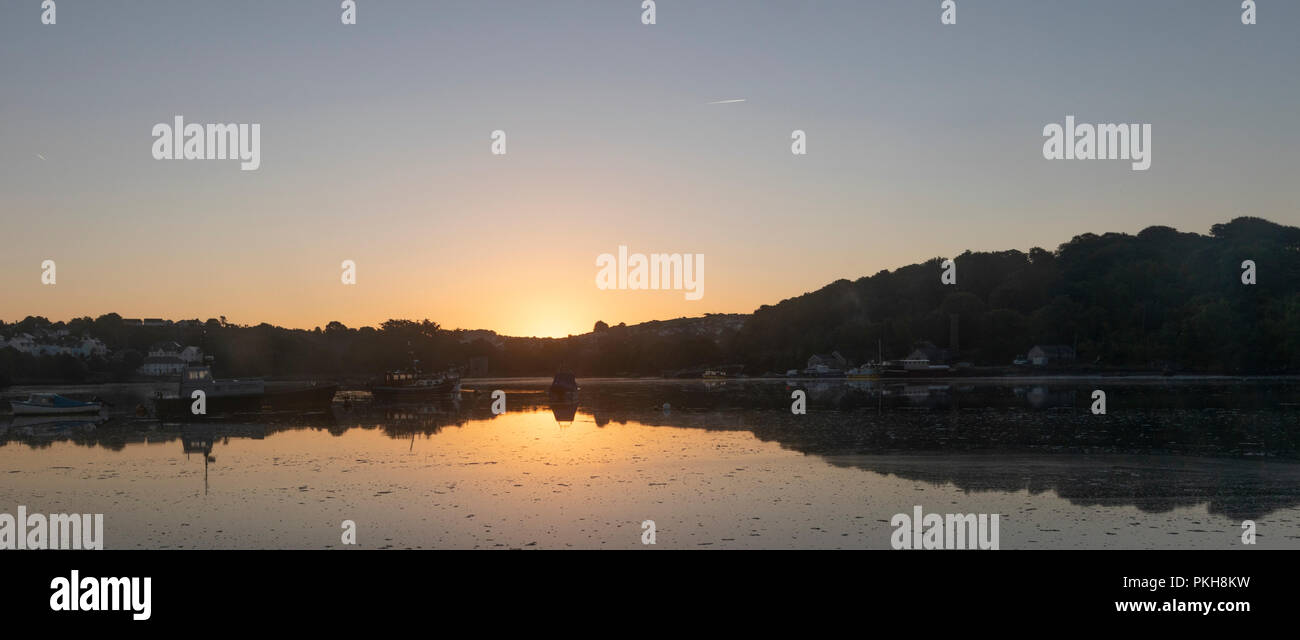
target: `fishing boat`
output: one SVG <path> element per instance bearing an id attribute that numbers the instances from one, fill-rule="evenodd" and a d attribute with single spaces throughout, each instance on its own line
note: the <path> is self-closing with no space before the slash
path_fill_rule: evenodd
<path id="1" fill-rule="evenodd" d="M 192 411 L 195 391 L 203 391 L 205 413 L 201 416 L 209 416 L 239 413 L 258 412 L 262 407 L 265 391 L 265 384 L 262 380 L 214 379 L 209 364 L 189 365 L 181 375 L 178 387 L 178 395 L 174 397 L 165 397 L 160 394 L 154 400 L 155 414 L 161 418 L 178 418 L 199 417 Z"/>
<path id="2" fill-rule="evenodd" d="M 417 359 L 409 369 L 386 372 L 383 383 L 371 385 L 371 392 L 376 402 L 396 402 L 438 399 L 460 392 L 460 377 L 455 371 L 449 371 L 435 374 L 420 372 Z"/>
<path id="3" fill-rule="evenodd" d="M 94 400 L 86 402 L 74 400 L 52 393 L 30 394 L 28 399 L 24 401 L 16 400 L 9 402 L 14 416 L 62 415 L 98 413 L 103 409 L 104 403 Z"/>
<path id="4" fill-rule="evenodd" d="M 554 376 L 553 381 L 548 390 L 549 394 L 554 397 L 569 397 L 575 395 L 580 389 L 576 380 L 576 376 L 571 372 L 559 372 Z"/>
<path id="5" fill-rule="evenodd" d="M 882 364 L 883 356 L 883 347 L 882 340 L 878 339 L 878 356 L 875 363 L 864 363 L 858 367 L 850 369 L 846 372 L 846 377 L 850 379 L 863 379 L 874 380 L 882 377 L 882 372 L 884 368 Z"/>

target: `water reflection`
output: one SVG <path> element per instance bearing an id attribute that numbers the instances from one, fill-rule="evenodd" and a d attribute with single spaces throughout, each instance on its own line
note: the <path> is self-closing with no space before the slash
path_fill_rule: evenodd
<path id="1" fill-rule="evenodd" d="M 340 437 L 356 429 L 410 442 L 405 450 L 415 452 L 417 437 L 437 441 L 447 429 L 494 422 L 519 414 L 549 414 L 557 430 L 589 418 L 599 431 L 612 426 L 671 427 L 714 432 L 748 432 L 760 441 L 824 460 L 825 464 L 978 493 L 1050 493 L 1081 507 L 1134 507 L 1146 513 L 1162 513 L 1204 504 L 1210 513 L 1238 521 L 1300 506 L 1300 393 L 1293 383 L 1088 385 L 882 384 L 874 381 L 744 382 L 590 382 L 584 382 L 581 400 L 548 395 L 544 383 L 466 384 L 466 394 L 426 403 L 382 406 L 349 396 L 325 412 L 260 414 L 255 422 L 179 424 L 121 416 L 51 420 L 14 418 L 0 424 L 0 445 L 44 449 L 59 441 L 117 451 L 131 446 L 179 441 L 183 454 L 202 456 L 206 494 L 209 463 L 216 462 L 215 448 L 234 439 L 262 440 L 283 432 L 323 431 Z M 1107 390 L 1110 410 L 1105 416 L 1090 414 L 1090 391 L 1100 386 Z M 808 392 L 808 415 L 792 415 L 789 408 L 794 388 Z M 507 390 L 507 414 L 492 413 L 490 393 L 495 387 Z M 587 442 L 583 445 L 594 451 L 610 443 Z"/>

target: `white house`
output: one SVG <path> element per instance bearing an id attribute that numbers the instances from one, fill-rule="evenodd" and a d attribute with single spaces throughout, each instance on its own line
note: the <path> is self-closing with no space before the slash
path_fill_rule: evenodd
<path id="1" fill-rule="evenodd" d="M 151 355 L 144 360 L 137 372 L 142 375 L 149 376 L 172 376 L 179 375 L 185 370 L 187 363 L 174 355 L 170 356 L 153 356 Z"/>
<path id="2" fill-rule="evenodd" d="M 94 356 L 106 356 L 108 353 L 108 348 L 103 342 L 96 338 L 88 337 L 82 340 L 81 349 L 85 357 Z"/>
<path id="3" fill-rule="evenodd" d="M 32 354 L 38 353 L 38 348 L 33 337 L 30 334 L 24 333 L 15 336 L 5 344 L 6 347 L 13 348 L 21 352 Z"/>
<path id="4" fill-rule="evenodd" d="M 156 343 L 149 348 L 148 353 L 149 357 L 165 358 L 166 357 L 179 357 L 181 350 L 181 346 L 177 343 L 173 341 Z"/>
<path id="5" fill-rule="evenodd" d="M 189 364 L 201 362 L 203 357 L 202 352 L 198 347 L 191 346 L 182 348 L 179 344 L 173 341 L 155 343 L 149 348 L 147 357 L 137 371 L 140 375 L 151 376 L 172 376 L 182 374 Z"/>

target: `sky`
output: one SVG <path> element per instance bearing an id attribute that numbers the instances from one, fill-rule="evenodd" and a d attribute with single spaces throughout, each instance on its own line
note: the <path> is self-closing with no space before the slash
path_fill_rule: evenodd
<path id="1" fill-rule="evenodd" d="M 388 318 L 432 319 L 447 328 L 484 328 L 510 335 L 560 336 L 591 331 L 591 325 L 750 311 L 826 285 L 965 250 L 1052 249 L 1079 233 L 1135 232 L 1155 224 L 1206 234 L 1212 224 L 1247 214 L 1300 225 L 1296 168 L 1300 163 L 1300 2 L 1260 2 L 1257 25 L 1242 25 L 1236 0 L 957 0 L 957 25 L 941 25 L 939 0 L 659 0 L 654 25 L 643 25 L 641 0 L 357 0 L 357 25 L 341 25 L 339 0 L 230 1 L 56 0 L 56 25 L 42 25 L 39 0 L 0 2 L 0 320 L 39 315 L 58 320 L 117 311 L 125 317 L 208 318 L 296 327 L 376 325 Z M 1043 158 L 1043 127 L 1071 115 L 1083 123 L 1151 123 L 1152 167 L 1138 172 L 1122 161 L 1050 161 Z M 260 123 L 261 168 L 241 172 L 238 161 L 154 160 L 152 128 L 178 115 L 190 123 Z M 596 286 L 597 257 L 623 246 L 635 253 L 704 254 L 704 296 L 692 301 L 681 291 L 602 290 Z M 807 133 L 807 155 L 790 153 L 795 129 Z M 356 262 L 356 285 L 340 282 L 343 260 Z M 42 285 L 42 261 L 55 260 L 56 284 Z M 490 152 L 494 130 L 506 132 L 506 155 Z"/>

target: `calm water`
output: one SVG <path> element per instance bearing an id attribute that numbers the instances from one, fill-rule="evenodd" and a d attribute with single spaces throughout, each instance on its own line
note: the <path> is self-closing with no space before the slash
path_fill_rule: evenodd
<path id="1" fill-rule="evenodd" d="M 65 390 L 100 395 L 116 403 L 109 419 L 48 422 L 0 415 L 0 512 L 104 513 L 106 548 L 340 548 L 341 521 L 356 521 L 360 546 L 371 548 L 640 548 L 643 520 L 654 520 L 658 548 L 890 548 L 891 517 L 921 504 L 926 513 L 1000 513 L 1001 548 L 1241 548 L 1241 521 L 1255 520 L 1259 547 L 1300 548 L 1300 388 L 1294 380 L 1218 384 L 1157 382 L 872 384 L 867 382 L 665 381 L 584 381 L 577 405 L 551 404 L 543 391 L 548 379 L 472 382 L 458 402 L 379 407 L 360 394 L 326 412 L 171 425 L 128 415 L 154 389 L 146 384 Z M 1094 417 L 1089 410 L 1092 388 L 1107 390 L 1108 414 Z M 791 390 L 808 391 L 808 414 L 790 414 Z M 494 388 L 507 391 L 507 413 L 493 416 L 489 394 Z"/>

